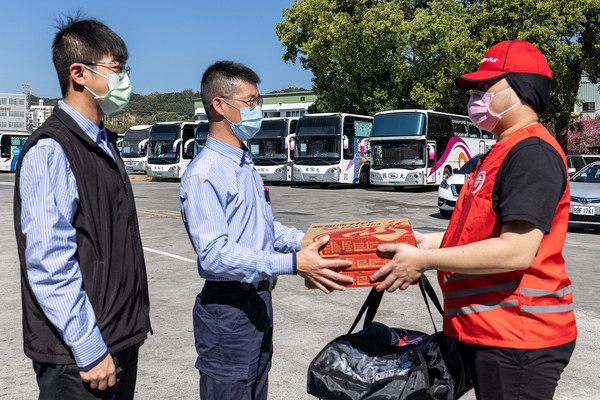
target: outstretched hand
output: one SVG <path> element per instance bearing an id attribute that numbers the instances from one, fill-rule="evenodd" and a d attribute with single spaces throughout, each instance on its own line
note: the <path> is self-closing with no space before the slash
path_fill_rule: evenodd
<path id="1" fill-rule="evenodd" d="M 346 290 L 344 285 L 348 285 L 354 282 L 352 278 L 341 274 L 330 269 L 330 268 L 349 267 L 352 263 L 347 260 L 329 260 L 321 258 L 318 251 L 327 244 L 329 240 L 329 236 L 325 236 L 319 238 L 313 243 L 308 246 L 297 253 L 297 274 L 309 280 L 325 293 L 329 293 L 333 290 Z"/>
<path id="2" fill-rule="evenodd" d="M 427 247 L 425 242 L 419 243 L 419 239 L 417 239 L 417 244 L 420 248 L 405 244 L 398 244 L 380 245 L 378 248 L 378 253 L 393 259 L 390 262 L 382 267 L 371 276 L 370 281 L 374 283 L 385 277 L 382 283 L 375 288 L 379 291 L 385 290 L 392 292 L 398 289 L 404 290 L 408 288 L 410 284 L 418 280 L 426 269 L 422 249 Z"/>

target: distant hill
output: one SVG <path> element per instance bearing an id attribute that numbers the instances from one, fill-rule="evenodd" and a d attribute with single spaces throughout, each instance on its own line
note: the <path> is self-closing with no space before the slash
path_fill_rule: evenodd
<path id="1" fill-rule="evenodd" d="M 132 125 L 152 124 L 163 121 L 195 121 L 194 99 L 200 99 L 200 92 L 196 92 L 190 89 L 187 89 L 180 92 L 168 93 L 155 93 L 148 95 L 144 95 L 133 93 L 129 103 L 121 112 L 105 117 L 105 123 L 108 128 L 119 133 L 125 132 Z M 58 104 L 59 98 L 42 98 L 32 95 L 30 99 L 32 105 L 37 105 L 40 99 L 44 99 L 44 105 L 54 106 Z M 291 87 L 280 91 L 274 91 L 269 93 L 284 92 L 292 92 L 305 91 L 308 89 L 296 88 Z"/>
<path id="2" fill-rule="evenodd" d="M 194 99 L 200 98 L 200 93 L 187 88 L 181 92 L 169 93 L 155 93 L 148 95 L 144 95 L 132 93 L 129 104 L 121 112 L 105 117 L 105 123 L 108 128 L 120 133 L 125 132 L 131 125 L 152 124 L 157 122 L 177 120 L 184 121 L 194 121 Z M 42 98 L 32 95 L 30 99 L 32 105 L 37 105 L 40 99 L 44 99 L 44 105 L 52 106 L 57 105 L 60 99 Z"/>

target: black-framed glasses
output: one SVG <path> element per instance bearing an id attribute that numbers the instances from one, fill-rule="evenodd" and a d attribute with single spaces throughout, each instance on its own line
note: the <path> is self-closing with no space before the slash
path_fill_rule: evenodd
<path id="1" fill-rule="evenodd" d="M 221 98 L 231 100 L 235 100 L 240 101 L 246 104 L 248 104 L 249 108 L 252 110 L 256 107 L 262 107 L 263 101 L 262 97 L 260 97 L 260 96 L 256 98 L 252 97 L 249 99 L 232 98 L 221 96 L 220 95 Z"/>
<path id="2" fill-rule="evenodd" d="M 119 62 L 115 61 L 107 62 L 101 62 L 89 61 L 87 62 L 81 62 L 81 64 L 88 65 L 96 66 L 99 65 L 108 66 L 112 69 L 115 68 L 117 73 L 121 73 L 125 72 L 128 76 L 130 75 L 131 67 L 128 66 L 124 63 Z"/>

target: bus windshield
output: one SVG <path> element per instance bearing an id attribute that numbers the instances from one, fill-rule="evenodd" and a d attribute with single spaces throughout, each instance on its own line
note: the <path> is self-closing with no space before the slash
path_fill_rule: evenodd
<path id="1" fill-rule="evenodd" d="M 148 138 L 148 129 L 137 130 L 133 130 L 129 129 L 125 134 L 123 139 L 122 148 L 122 157 L 136 158 L 137 157 L 144 157 L 146 154 L 146 148 L 142 149 L 138 147 L 141 141 Z"/>
<path id="2" fill-rule="evenodd" d="M 425 167 L 426 163 L 424 159 L 426 143 L 424 140 L 411 140 L 395 141 L 392 140 L 388 141 L 371 141 L 371 147 L 372 163 L 371 168 L 375 170 L 387 168 L 396 168 L 413 169 Z"/>
<path id="3" fill-rule="evenodd" d="M 281 164 L 287 162 L 287 151 L 285 147 L 285 141 L 287 134 L 287 121 L 283 120 L 278 120 L 274 121 L 263 121 L 260 131 L 255 135 L 253 139 L 249 140 L 248 145 L 252 153 L 255 164 L 258 165 Z"/>
<path id="4" fill-rule="evenodd" d="M 394 113 L 377 115 L 374 119 L 371 133 L 371 137 L 384 136 L 416 136 L 424 134 L 425 123 L 426 119 L 425 114 L 412 112 L 408 113 Z"/>
<path id="5" fill-rule="evenodd" d="M 297 126 L 296 133 L 297 137 L 306 136 L 340 135 L 340 124 L 341 118 L 338 116 L 325 116 L 323 117 L 305 117 L 300 119 Z"/>
<path id="6" fill-rule="evenodd" d="M 328 135 L 330 136 L 310 137 L 298 137 L 297 140 L 295 160 L 296 164 L 311 164 L 315 162 L 318 162 L 322 164 L 330 164 L 340 162 L 340 150 L 341 140 L 339 136 Z"/>
<path id="7" fill-rule="evenodd" d="M 20 147 L 24 145 L 29 136 L 23 135 L 19 135 L 3 134 L 0 135 L 1 139 L 0 148 L 2 158 L 8 158 L 13 156 L 13 147 Z"/>
<path id="8" fill-rule="evenodd" d="M 179 151 L 173 151 L 173 144 L 179 137 L 180 129 L 179 125 L 156 125 L 152 127 L 150 134 L 150 154 L 148 160 L 149 163 L 162 164 L 175 163 L 179 162 Z"/>
<path id="9" fill-rule="evenodd" d="M 209 123 L 202 122 L 197 125 L 195 132 L 195 140 L 197 149 L 197 153 L 198 153 L 205 147 L 207 138 L 209 133 Z"/>

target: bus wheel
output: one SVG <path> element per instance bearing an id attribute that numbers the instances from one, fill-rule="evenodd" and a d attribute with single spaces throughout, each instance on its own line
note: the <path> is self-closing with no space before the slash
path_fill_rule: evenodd
<path id="1" fill-rule="evenodd" d="M 329 187 L 329 183 L 325 183 L 321 182 L 322 183 L 318 183 L 318 186 L 321 188 L 325 188 Z"/>
<path id="2" fill-rule="evenodd" d="M 443 180 L 447 180 L 452 174 L 451 168 L 447 167 L 444 169 L 443 176 Z"/>
<path id="3" fill-rule="evenodd" d="M 366 188 L 370 186 L 369 174 L 369 170 L 366 168 L 362 168 L 359 175 L 359 180 L 358 184 L 359 188 Z"/>

